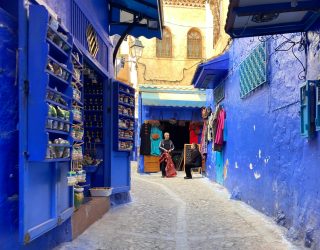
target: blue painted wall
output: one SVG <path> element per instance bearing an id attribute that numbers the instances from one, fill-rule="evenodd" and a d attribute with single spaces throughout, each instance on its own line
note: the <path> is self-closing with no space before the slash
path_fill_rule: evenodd
<path id="1" fill-rule="evenodd" d="M 2 246 L 8 241 L 14 241 L 17 236 L 16 229 L 18 225 L 18 166 L 18 132 L 17 128 L 18 122 L 18 86 L 15 79 L 16 65 L 16 52 L 18 40 L 17 35 L 17 20 L 13 20 L 4 10 L 0 8 L 0 23 L 3 24 L 0 28 L 0 105 L 1 103 L 0 116 L 1 120 L 0 127 L 0 210 L 0 241 Z"/>
<path id="2" fill-rule="evenodd" d="M 285 216 L 284 225 L 289 229 L 288 236 L 295 240 L 303 240 L 306 236 L 313 239 L 313 248 L 320 249 L 320 187 L 319 183 L 320 171 L 320 143 L 319 134 L 315 139 L 308 140 L 300 136 L 300 119 L 299 86 L 303 81 L 297 76 L 304 69 L 290 50 L 286 52 L 280 51 L 276 52 L 275 48 L 285 41 L 284 37 L 280 36 L 268 39 L 268 77 L 269 83 L 261 87 L 244 99 L 240 99 L 240 87 L 238 66 L 260 41 L 256 38 L 235 39 L 230 49 L 231 61 L 229 75 L 225 84 L 225 97 L 223 101 L 227 114 L 227 142 L 220 165 L 216 153 L 209 151 L 207 163 L 208 178 L 226 186 L 229 191 L 260 211 L 270 216 L 276 217 L 280 212 Z M 307 79 L 317 79 L 320 74 L 320 52 L 319 39 L 319 29 L 315 32 L 308 32 L 307 51 L 298 51 L 299 44 L 294 47 L 295 54 L 305 66 L 307 61 Z M 207 90 L 207 104 L 213 106 L 212 90 Z M 300 41 L 300 34 L 285 34 L 288 39 L 293 35 L 292 41 Z M 222 174 L 226 167 L 227 175 Z M 290 47 L 289 43 L 284 47 Z"/>

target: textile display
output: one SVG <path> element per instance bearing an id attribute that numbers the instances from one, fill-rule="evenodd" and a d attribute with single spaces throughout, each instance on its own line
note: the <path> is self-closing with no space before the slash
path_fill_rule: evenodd
<path id="1" fill-rule="evenodd" d="M 166 166 L 165 165 L 166 177 L 175 177 L 177 174 L 172 158 L 170 154 L 166 152 L 161 155 L 160 162 L 161 163 L 165 162 Z"/>
<path id="2" fill-rule="evenodd" d="M 151 131 L 151 126 L 149 123 L 145 122 L 146 123 L 142 124 L 140 131 L 140 137 L 141 141 L 140 150 L 140 155 L 150 155 L 151 151 L 151 141 L 150 137 Z"/>
<path id="3" fill-rule="evenodd" d="M 158 156 L 162 155 L 161 154 L 159 146 L 162 139 L 163 135 L 162 131 L 157 127 L 156 126 L 152 126 L 151 131 L 150 137 L 151 143 L 151 155 Z"/>

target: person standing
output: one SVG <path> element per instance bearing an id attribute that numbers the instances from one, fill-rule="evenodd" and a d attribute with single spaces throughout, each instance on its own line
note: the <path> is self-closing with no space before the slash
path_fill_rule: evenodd
<path id="1" fill-rule="evenodd" d="M 191 155 L 190 160 L 185 166 L 186 177 L 183 178 L 186 179 L 192 179 L 191 169 L 194 168 L 201 167 L 202 165 L 202 156 L 199 150 L 198 145 L 199 144 L 193 143 L 192 142 L 191 149 Z"/>
<path id="2" fill-rule="evenodd" d="M 159 148 L 162 154 L 168 152 L 166 153 L 171 153 L 174 149 L 174 145 L 172 141 L 170 139 L 170 134 L 167 132 L 164 133 L 164 138 L 160 143 Z M 163 179 L 166 175 L 166 169 L 165 171 L 166 165 L 166 161 L 165 163 L 164 161 L 160 163 L 160 168 L 162 172 L 162 177 Z"/>

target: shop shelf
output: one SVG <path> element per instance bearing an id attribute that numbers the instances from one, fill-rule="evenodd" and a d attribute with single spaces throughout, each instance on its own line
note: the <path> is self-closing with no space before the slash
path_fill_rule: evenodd
<path id="1" fill-rule="evenodd" d="M 125 115 L 121 114 L 119 114 L 119 116 L 131 119 L 135 120 L 133 119 L 136 119 L 132 116 Z"/>
<path id="2" fill-rule="evenodd" d="M 119 149 L 116 151 L 125 152 L 131 152 L 133 150 L 131 149 Z"/>
<path id="3" fill-rule="evenodd" d="M 48 146 L 57 147 L 67 147 L 71 148 L 73 146 L 69 144 L 48 144 Z"/>
<path id="4" fill-rule="evenodd" d="M 83 84 L 79 81 L 74 79 L 74 77 L 72 77 L 74 83 L 75 82 L 76 83 L 78 88 L 80 89 L 83 88 Z"/>
<path id="5" fill-rule="evenodd" d="M 54 117 L 48 116 L 48 120 L 49 119 L 61 122 L 68 124 L 71 124 L 71 122 L 69 121 Z"/>
<path id="6" fill-rule="evenodd" d="M 77 83 L 81 83 L 79 82 L 82 81 L 75 78 L 74 74 L 72 74 L 72 80 Z"/>
<path id="7" fill-rule="evenodd" d="M 78 61 L 73 53 L 72 54 L 72 61 L 75 61 L 77 65 L 81 68 L 83 68 L 83 65 Z"/>
<path id="8" fill-rule="evenodd" d="M 134 141 L 134 139 L 130 138 L 118 137 L 119 140 Z"/>
<path id="9" fill-rule="evenodd" d="M 73 102 L 76 102 L 78 105 L 83 106 L 83 103 L 82 102 L 75 99 L 73 99 Z"/>
<path id="10" fill-rule="evenodd" d="M 71 160 L 71 158 L 55 158 L 53 159 L 47 159 L 43 161 L 45 162 L 70 162 Z"/>
<path id="11" fill-rule="evenodd" d="M 127 130 L 134 130 L 134 128 L 128 128 L 118 127 L 118 129 Z"/>
<path id="12" fill-rule="evenodd" d="M 49 55 L 48 54 L 48 59 L 52 60 L 53 61 L 59 65 L 62 69 L 66 71 L 72 75 L 72 71 L 65 66 L 61 64 L 63 63 L 58 62 L 55 58 L 54 58 Z"/>
<path id="13" fill-rule="evenodd" d="M 67 81 L 56 75 L 52 72 L 48 70 L 45 71 L 49 74 L 50 80 L 50 82 L 65 87 L 69 86 L 69 83 Z"/>
<path id="14" fill-rule="evenodd" d="M 76 143 L 84 143 L 84 140 L 73 139 L 73 142 Z"/>
<path id="15" fill-rule="evenodd" d="M 134 108 L 135 106 L 134 105 L 123 102 L 120 102 L 119 100 L 119 104 L 122 105 L 129 107 L 130 107 Z"/>
<path id="16" fill-rule="evenodd" d="M 56 134 L 65 135 L 69 135 L 69 132 L 58 130 L 46 129 L 47 132 Z"/>
<path id="17" fill-rule="evenodd" d="M 50 103 L 50 104 L 58 106 L 64 109 L 69 111 L 69 107 L 64 105 L 48 99 L 46 99 L 46 102 Z"/>
<path id="18" fill-rule="evenodd" d="M 83 121 L 81 120 L 73 119 L 73 122 L 79 123 L 83 123 Z"/>
<path id="19" fill-rule="evenodd" d="M 71 50 L 72 46 L 72 45 L 59 34 L 59 32 L 58 32 L 54 29 L 52 28 L 50 24 L 48 24 L 48 28 L 54 33 L 56 34 L 54 35 L 57 35 L 63 42 L 67 44 L 70 50 Z"/>
<path id="20" fill-rule="evenodd" d="M 69 56 L 68 54 L 57 45 L 51 40 L 48 38 L 46 39 L 48 43 L 50 46 L 49 54 L 53 57 L 56 58 L 60 58 L 62 60 L 67 60 Z"/>
<path id="21" fill-rule="evenodd" d="M 119 90 L 119 93 L 125 94 L 130 96 L 134 97 L 134 94 L 126 92 L 126 91 Z"/>
<path id="22" fill-rule="evenodd" d="M 59 95 L 61 95 L 62 98 L 63 96 L 63 98 L 68 100 L 72 99 L 68 96 L 52 88 L 48 87 L 47 86 L 47 90 L 51 90 L 50 91 Z"/>

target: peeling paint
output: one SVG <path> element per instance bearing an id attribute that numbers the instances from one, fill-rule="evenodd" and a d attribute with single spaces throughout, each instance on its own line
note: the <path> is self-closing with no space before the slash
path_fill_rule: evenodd
<path id="1" fill-rule="evenodd" d="M 261 152 L 260 148 L 258 154 L 259 159 L 261 159 L 262 150 Z"/>
<path id="2" fill-rule="evenodd" d="M 253 167 L 253 164 L 251 163 L 250 162 L 249 167 L 252 171 Z"/>
<path id="3" fill-rule="evenodd" d="M 261 175 L 259 172 L 255 171 L 254 174 L 255 179 L 260 179 Z"/>

